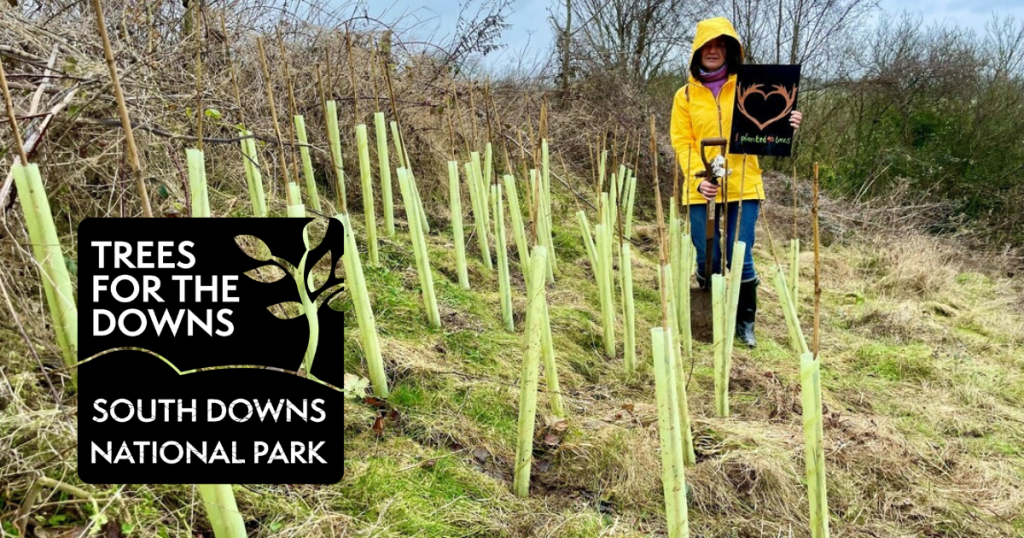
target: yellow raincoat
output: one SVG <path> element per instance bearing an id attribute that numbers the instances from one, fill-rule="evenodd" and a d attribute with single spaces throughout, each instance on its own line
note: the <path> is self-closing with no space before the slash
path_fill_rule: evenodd
<path id="1" fill-rule="evenodd" d="M 690 74 L 686 85 L 679 89 L 675 95 L 671 118 L 671 140 L 684 176 L 687 180 L 683 204 L 707 204 L 697 189 L 700 179 L 694 177 L 695 173 L 705 169 L 700 156 L 700 141 L 705 138 L 723 137 L 729 140 L 736 92 L 736 74 L 729 75 L 716 100 L 711 90 Z M 728 200 L 764 199 L 762 181 L 762 173 L 757 156 L 748 154 L 744 171 L 744 155 L 726 155 L 730 173 L 728 180 Z M 699 61 L 697 55 L 700 48 L 718 36 L 728 36 L 741 43 L 733 26 L 727 19 L 719 17 L 699 22 L 692 48 L 691 61 Z M 719 154 L 721 147 L 709 147 L 707 153 L 709 161 Z M 722 202 L 721 190 L 716 201 Z M 743 56 L 742 44 L 739 52 Z"/>

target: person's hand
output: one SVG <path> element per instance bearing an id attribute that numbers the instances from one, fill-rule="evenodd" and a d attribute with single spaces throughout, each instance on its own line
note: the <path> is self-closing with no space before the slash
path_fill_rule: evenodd
<path id="1" fill-rule="evenodd" d="M 701 182 L 698 186 L 698 190 L 705 199 L 710 202 L 715 199 L 720 187 L 717 185 L 705 180 Z"/>
<path id="2" fill-rule="evenodd" d="M 795 110 L 791 112 L 790 119 L 790 124 L 793 128 L 795 132 L 799 127 L 801 123 L 802 119 L 802 113 Z"/>

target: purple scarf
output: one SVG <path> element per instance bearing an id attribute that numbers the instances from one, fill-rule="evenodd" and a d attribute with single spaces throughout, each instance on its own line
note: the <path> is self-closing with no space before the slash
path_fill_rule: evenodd
<path id="1" fill-rule="evenodd" d="M 728 77 L 727 66 L 723 64 L 721 68 L 712 72 L 707 72 L 702 69 L 699 70 L 700 74 L 699 80 L 712 91 L 713 95 L 717 98 L 722 88 Z"/>

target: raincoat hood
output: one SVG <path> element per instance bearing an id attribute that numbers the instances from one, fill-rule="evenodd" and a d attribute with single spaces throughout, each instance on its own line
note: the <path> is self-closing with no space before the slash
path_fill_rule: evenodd
<path id="1" fill-rule="evenodd" d="M 724 36 L 733 39 L 739 47 L 741 60 L 744 56 L 745 52 L 738 35 L 731 22 L 722 16 L 698 22 L 695 37 L 693 41 L 691 55 L 691 64 L 694 62 L 699 62 L 698 51 L 709 42 L 719 36 Z"/>

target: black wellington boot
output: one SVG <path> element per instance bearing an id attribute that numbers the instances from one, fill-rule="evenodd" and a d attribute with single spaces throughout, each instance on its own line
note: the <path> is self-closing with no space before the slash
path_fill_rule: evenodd
<path id="1" fill-rule="evenodd" d="M 737 307 L 736 332 L 735 336 L 737 340 L 751 349 L 756 346 L 756 342 L 754 334 L 754 325 L 757 306 L 756 291 L 759 282 L 757 278 L 748 282 L 741 282 Z"/>
<path id="2" fill-rule="evenodd" d="M 699 289 L 705 290 L 710 288 L 707 278 L 698 270 L 695 274 L 696 279 Z"/>

